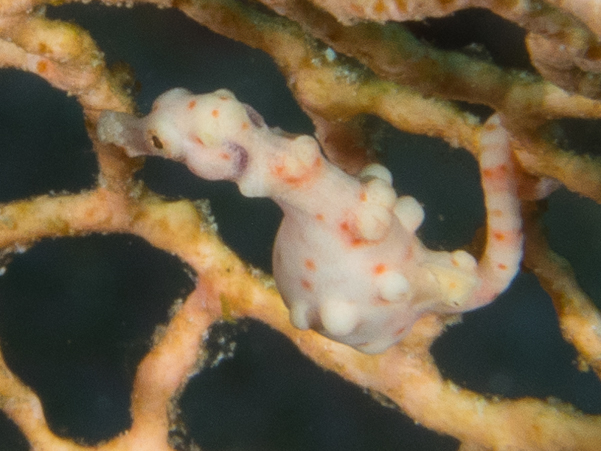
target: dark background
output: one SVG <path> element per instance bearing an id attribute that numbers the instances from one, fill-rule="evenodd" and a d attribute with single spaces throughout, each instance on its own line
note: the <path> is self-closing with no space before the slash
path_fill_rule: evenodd
<path id="1" fill-rule="evenodd" d="M 10 367 L 41 396 L 49 423 L 56 433 L 93 444 L 112 437 L 129 426 L 129 395 L 136 366 L 147 350 L 155 325 L 165 321 L 172 301 L 187 294 L 194 286 L 188 270 L 175 258 L 130 235 L 94 235 L 87 237 L 46 240 L 0 264 L 0 343 Z M 216 325 L 210 338 L 215 354 L 225 349 L 229 356 L 191 379 L 181 399 L 182 419 L 190 438 L 207 450 L 456 450 L 459 442 L 419 427 L 397 410 L 381 406 L 366 393 L 308 362 L 285 337 L 258 322 L 244 321 L 237 325 Z M 89 29 L 110 64 L 129 63 L 139 84 L 138 106 L 146 114 L 156 96 L 179 85 L 200 93 L 226 87 L 262 114 L 269 125 L 298 133 L 312 133 L 312 125 L 297 106 L 275 66 L 265 54 L 211 33 L 175 10 L 159 10 L 153 7 L 109 8 L 93 4 L 49 8 L 48 16 L 73 21 Z M 573 349 L 561 339 L 551 302 L 531 274 L 521 273 L 509 290 L 490 306 L 465 315 L 463 323 L 450 328 L 436 343 L 432 351 L 442 372 L 456 383 L 490 396 L 556 398 L 569 402 L 586 413 L 601 413 L 601 386 L 592 373 L 578 373 Z M 52 192 L 75 192 L 95 186 L 97 167 L 78 103 L 33 75 L 13 70 L 0 70 L 0 203 Z M 440 140 L 400 133 L 385 124 L 379 124 L 381 158 L 393 172 L 397 191 L 413 195 L 426 206 L 426 221 L 419 234 L 427 245 L 436 249 L 453 249 L 470 242 L 484 215 L 476 162 L 465 151 L 451 148 Z M 209 199 L 224 240 L 250 264 L 270 272 L 271 244 L 282 214 L 269 199 L 245 199 L 233 184 L 204 182 L 190 174 L 185 167 L 166 160 L 150 159 L 138 174 L 153 190 L 170 198 Z M 582 287 L 598 302 L 601 298 L 600 207 L 562 189 L 551 196 L 545 220 L 553 247 L 572 262 Z M 416 35 L 438 47 L 457 49 L 493 59 L 499 65 L 529 70 L 521 30 L 487 12 L 474 10 L 456 14 L 453 18 L 411 25 Z M 565 143 L 580 152 L 598 154 L 596 124 L 587 123 L 588 140 L 578 131 L 566 130 Z M 0 451 L 25 450 L 29 447 L 14 425 L 0 413 Z"/>

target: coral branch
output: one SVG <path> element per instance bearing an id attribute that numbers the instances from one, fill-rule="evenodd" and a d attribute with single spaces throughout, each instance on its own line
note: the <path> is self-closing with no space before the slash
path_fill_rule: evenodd
<path id="1" fill-rule="evenodd" d="M 0 353 L 0 408 L 18 425 L 34 448 L 43 451 L 57 450 L 62 451 L 72 451 L 81 450 L 86 448 L 77 445 L 66 439 L 60 438 L 51 432 L 45 420 L 42 405 L 38 397 L 11 372 L 7 366 L 2 355 Z"/>
<path id="2" fill-rule="evenodd" d="M 535 274 L 552 299 L 557 313 L 563 335 L 566 341 L 572 343 L 579 353 L 585 368 L 589 365 L 601 378 L 601 314 L 589 297 L 583 291 L 578 284 L 569 263 L 550 249 L 542 232 L 539 222 L 540 210 L 533 205 L 528 208 L 526 233 L 528 237 L 527 241 L 525 263 Z"/>

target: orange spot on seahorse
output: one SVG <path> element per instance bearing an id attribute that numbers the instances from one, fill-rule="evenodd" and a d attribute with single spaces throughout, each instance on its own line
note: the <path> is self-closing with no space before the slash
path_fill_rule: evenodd
<path id="1" fill-rule="evenodd" d="M 195 135 L 193 138 L 194 142 L 203 146 L 205 145 L 201 138 Z"/>
<path id="2" fill-rule="evenodd" d="M 318 156 L 311 165 L 304 168 L 304 170 L 299 174 L 292 174 L 289 172 L 285 162 L 278 162 L 270 168 L 270 172 L 276 177 L 280 179 L 287 184 L 297 187 L 304 184 L 314 178 L 319 172 L 319 170 L 322 166 L 322 159 Z"/>
<path id="3" fill-rule="evenodd" d="M 343 221 L 345 222 L 340 223 L 339 227 L 342 234 L 346 240 L 350 242 L 351 246 L 355 247 L 368 243 L 365 239 L 360 237 L 357 231 L 352 228 L 348 221 Z"/>
<path id="4" fill-rule="evenodd" d="M 374 274 L 379 275 L 383 274 L 387 270 L 387 266 L 385 264 L 381 263 L 379 264 L 377 264 L 374 268 Z"/>
<path id="5" fill-rule="evenodd" d="M 405 327 L 402 327 L 396 331 L 394 335 L 398 337 L 399 336 L 405 331 Z"/>
<path id="6" fill-rule="evenodd" d="M 231 156 L 228 154 L 224 152 L 220 153 L 220 158 L 227 161 L 231 159 Z"/>
<path id="7" fill-rule="evenodd" d="M 482 170 L 482 180 L 486 191 L 499 192 L 506 191 L 510 187 L 509 173 L 509 167 L 505 164 L 501 164 L 491 168 L 486 168 Z"/>
<path id="8" fill-rule="evenodd" d="M 506 164 L 502 164 L 491 168 L 487 168 L 482 171 L 484 177 L 490 179 L 498 180 L 499 179 L 503 179 L 507 176 L 508 168 Z"/>
<path id="9" fill-rule="evenodd" d="M 196 101 L 194 100 L 193 100 L 189 102 L 187 106 L 189 107 L 187 108 L 191 110 L 194 109 L 196 105 Z"/>
<path id="10" fill-rule="evenodd" d="M 502 270 L 506 270 L 507 269 L 507 265 L 503 264 L 504 263 L 499 263 L 498 266 L 498 268 Z"/>
<path id="11" fill-rule="evenodd" d="M 304 289 L 308 291 L 312 291 L 313 287 L 311 283 L 305 279 L 301 279 L 301 284 Z"/>
<path id="12" fill-rule="evenodd" d="M 214 118 L 217 118 L 219 115 L 219 110 L 215 109 L 211 111 L 211 113 Z"/>
<path id="13" fill-rule="evenodd" d="M 522 233 L 520 229 L 500 231 L 493 231 L 491 234 L 493 240 L 495 240 L 495 243 L 490 243 L 497 246 L 509 247 L 516 246 L 520 244 L 522 240 Z"/>
<path id="14" fill-rule="evenodd" d="M 305 262 L 305 266 L 308 270 L 315 271 L 316 267 L 315 262 L 311 259 L 306 259 Z"/>
<path id="15" fill-rule="evenodd" d="M 318 213 L 317 215 L 316 213 L 315 219 L 319 221 L 323 221 L 324 219 L 324 215 L 320 213 Z"/>

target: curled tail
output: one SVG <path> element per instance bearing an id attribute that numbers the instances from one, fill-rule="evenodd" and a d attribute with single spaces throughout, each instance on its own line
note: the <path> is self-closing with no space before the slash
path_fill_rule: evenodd
<path id="1" fill-rule="evenodd" d="M 481 178 L 487 214 L 486 247 L 477 267 L 481 285 L 473 300 L 473 308 L 489 303 L 508 287 L 518 271 L 523 252 L 522 222 L 520 212 L 520 202 L 517 195 L 517 185 L 507 131 L 502 127 L 499 115 L 495 114 L 484 124 L 480 139 L 480 163 Z"/>

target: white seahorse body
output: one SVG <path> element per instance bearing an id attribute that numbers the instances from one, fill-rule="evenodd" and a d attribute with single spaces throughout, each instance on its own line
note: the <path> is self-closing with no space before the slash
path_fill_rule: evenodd
<path id="1" fill-rule="evenodd" d="M 159 96 L 147 118 L 137 118 L 123 113 L 105 112 L 99 122 L 98 134 L 101 140 L 124 147 L 129 156 L 158 155 L 184 162 L 196 175 L 209 180 L 230 180 L 236 182 L 244 195 L 270 197 L 283 209 L 284 217 L 276 238 L 273 255 L 273 268 L 276 284 L 289 309 L 292 323 L 301 330 L 311 328 L 333 339 L 367 353 L 381 352 L 400 340 L 423 313 L 429 311 L 450 313 L 466 311 L 489 303 L 508 286 L 518 269 L 522 246 L 521 223 L 507 136 L 496 115 L 484 125 L 481 140 L 481 172 L 487 210 L 487 244 L 480 264 L 465 251 L 443 252 L 428 250 L 414 234 L 424 218 L 423 209 L 414 198 L 407 196 L 397 198 L 391 184 L 392 178 L 388 170 L 379 165 L 370 165 L 356 178 L 348 175 L 327 161 L 321 154 L 317 140 L 308 136 L 291 135 L 266 126 L 261 116 L 250 107 L 237 101 L 231 92 L 224 90 L 197 96 L 179 88 Z"/>

